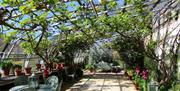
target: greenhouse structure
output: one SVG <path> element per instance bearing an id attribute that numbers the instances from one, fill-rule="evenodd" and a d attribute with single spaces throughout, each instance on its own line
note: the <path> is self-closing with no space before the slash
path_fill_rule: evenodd
<path id="1" fill-rule="evenodd" d="M 0 0 L 0 91 L 180 91 L 180 10 L 180 0 Z"/>

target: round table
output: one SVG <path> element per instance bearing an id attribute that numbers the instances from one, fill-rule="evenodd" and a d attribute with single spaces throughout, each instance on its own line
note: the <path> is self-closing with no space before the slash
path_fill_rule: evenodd
<path id="1" fill-rule="evenodd" d="M 13 87 L 10 89 L 8 90 L 11 91 L 52 91 L 52 88 L 48 85 L 44 84 L 40 84 L 39 87 L 40 88 L 35 89 L 31 88 L 30 89 L 28 85 L 21 85 Z"/>

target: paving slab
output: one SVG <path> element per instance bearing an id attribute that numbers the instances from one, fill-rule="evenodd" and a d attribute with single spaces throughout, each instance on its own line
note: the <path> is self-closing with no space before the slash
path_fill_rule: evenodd
<path id="1" fill-rule="evenodd" d="M 126 77 L 124 77 L 122 73 L 85 73 L 84 77 L 81 79 L 68 89 L 65 91 L 139 91 L 137 90 L 136 90 L 134 85 L 133 82 Z"/>

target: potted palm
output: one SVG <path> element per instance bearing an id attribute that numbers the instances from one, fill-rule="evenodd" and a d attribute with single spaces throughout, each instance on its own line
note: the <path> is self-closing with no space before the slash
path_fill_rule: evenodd
<path id="1" fill-rule="evenodd" d="M 22 75 L 22 66 L 17 64 L 13 65 L 13 68 L 15 76 L 19 76 Z"/>
<path id="2" fill-rule="evenodd" d="M 12 65 L 11 61 L 7 60 L 2 60 L 4 61 L 0 62 L 1 71 L 2 77 L 4 77 L 8 76 L 11 68 L 13 64 Z"/>

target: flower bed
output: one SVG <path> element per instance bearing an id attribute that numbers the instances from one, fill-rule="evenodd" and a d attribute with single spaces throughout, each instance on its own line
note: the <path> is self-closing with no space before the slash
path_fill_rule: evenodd
<path id="1" fill-rule="evenodd" d="M 127 73 L 129 77 L 129 79 L 134 81 L 134 84 L 137 90 L 143 91 L 147 91 L 147 85 L 149 72 L 148 69 L 140 69 L 139 65 L 138 67 L 137 65 L 133 71 L 133 69 L 129 69 L 128 68 Z"/>

